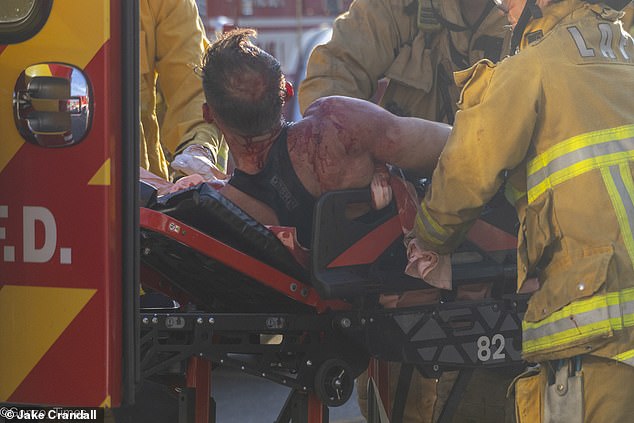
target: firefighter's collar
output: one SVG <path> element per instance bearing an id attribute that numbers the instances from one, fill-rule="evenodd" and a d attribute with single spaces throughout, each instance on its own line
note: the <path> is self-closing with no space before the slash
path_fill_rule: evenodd
<path id="1" fill-rule="evenodd" d="M 533 19 L 526 25 L 520 46 L 520 50 L 531 44 L 540 40 L 544 35 L 548 33 L 566 17 L 576 10 L 586 7 L 592 7 L 598 5 L 592 5 L 587 3 L 582 0 L 562 0 L 561 2 L 551 3 L 542 10 L 543 16 L 537 19 Z"/>

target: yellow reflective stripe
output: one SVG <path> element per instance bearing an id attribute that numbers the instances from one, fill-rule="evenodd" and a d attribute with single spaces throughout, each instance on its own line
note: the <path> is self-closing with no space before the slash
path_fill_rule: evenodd
<path id="1" fill-rule="evenodd" d="M 634 225 L 634 180 L 630 168 L 629 163 L 622 163 L 619 167 L 621 176 L 627 193 L 627 197 L 623 198 L 623 203 L 628 205 L 628 221 L 627 232 L 623 232 L 624 241 L 633 266 L 634 266 L 634 231 L 633 233 Z"/>
<path id="2" fill-rule="evenodd" d="M 545 319 L 533 323 L 529 322 L 525 322 L 523 326 L 527 329 L 536 328 L 548 323 L 554 322 L 564 318 L 569 319 L 571 315 L 578 314 L 595 310 L 606 305 L 616 305 L 622 302 L 634 301 L 634 288 L 628 288 L 626 290 L 595 295 L 589 298 L 576 301 L 565 307 L 553 313 Z"/>
<path id="3" fill-rule="evenodd" d="M 603 321 L 592 324 L 583 326 L 583 331 L 578 328 L 573 328 L 562 331 L 555 334 L 543 336 L 537 340 L 531 341 L 527 340 L 523 340 L 522 350 L 526 353 L 531 353 L 543 350 L 544 349 L 554 347 L 559 347 L 568 343 L 585 338 L 594 337 L 592 336 L 603 334 L 616 329 L 611 327 L 609 321 Z"/>
<path id="4" fill-rule="evenodd" d="M 586 159 L 559 171 L 554 172 L 537 185 L 528 189 L 528 202 L 530 203 L 546 191 L 555 186 L 573 178 L 589 171 L 612 165 L 616 165 L 627 161 L 634 160 L 634 151 L 627 151 Z"/>
<path id="5" fill-rule="evenodd" d="M 578 135 L 561 142 L 553 146 L 530 161 L 527 166 L 528 174 L 532 174 L 545 167 L 555 159 L 571 152 L 587 146 L 594 145 L 617 139 L 622 139 L 634 136 L 634 124 L 614 128 L 587 133 Z"/>
<path id="6" fill-rule="evenodd" d="M 435 221 L 429 213 L 424 201 L 423 201 L 415 219 L 416 231 L 417 235 L 425 241 L 437 245 L 443 245 L 449 236 L 447 231 L 439 224 Z"/>
<path id="7" fill-rule="evenodd" d="M 217 161 L 217 165 L 218 169 L 224 173 L 227 173 L 228 154 L 228 150 L 225 146 L 227 145 L 225 144 L 220 147 L 218 152 Z"/>
<path id="8" fill-rule="evenodd" d="M 611 358 L 615 360 L 629 365 L 634 365 L 634 349 L 616 355 Z"/>
<path id="9" fill-rule="evenodd" d="M 587 338 L 634 326 L 634 288 L 629 288 L 623 291 L 597 295 L 587 299 L 576 301 L 553 313 L 546 318 L 538 322 L 531 322 L 523 321 L 523 351 L 529 353 L 560 346 Z"/>
<path id="10" fill-rule="evenodd" d="M 634 267 L 634 238 L 632 232 L 632 226 L 634 223 L 634 205 L 632 200 L 634 197 L 634 185 L 628 163 L 619 165 L 619 172 L 617 172 L 616 167 L 602 168 L 601 173 L 613 206 L 615 211 L 625 246 L 631 261 Z"/>
<path id="11" fill-rule="evenodd" d="M 553 146 L 530 161 L 527 166 L 528 203 L 533 201 L 547 190 L 578 175 L 603 166 L 610 166 L 634 159 L 634 124 L 578 135 Z"/>

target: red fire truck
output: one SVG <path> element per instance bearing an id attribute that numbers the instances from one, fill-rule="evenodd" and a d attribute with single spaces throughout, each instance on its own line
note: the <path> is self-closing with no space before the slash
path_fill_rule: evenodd
<path id="1" fill-rule="evenodd" d="M 0 402 L 96 407 L 116 406 L 134 392 L 136 322 L 135 298 L 139 287 L 135 259 L 138 241 L 135 162 L 138 119 L 136 111 L 137 52 L 135 46 L 138 30 L 132 1 L 96 0 L 88 6 L 69 0 L 10 0 L 0 3 L 0 191 L 0 352 Z"/>

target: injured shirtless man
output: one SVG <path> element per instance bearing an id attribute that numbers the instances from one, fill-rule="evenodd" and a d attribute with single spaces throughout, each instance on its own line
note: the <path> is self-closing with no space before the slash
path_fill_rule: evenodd
<path id="1" fill-rule="evenodd" d="M 448 125 L 415 118 L 397 117 L 378 106 L 362 100 L 344 97 L 329 97 L 317 100 L 306 110 L 304 118 L 294 123 L 285 122 L 281 111 L 286 99 L 292 95 L 292 86 L 286 82 L 278 60 L 252 43 L 250 37 L 257 35 L 253 29 L 239 29 L 221 35 L 207 50 L 200 71 L 207 103 L 203 107 L 204 119 L 216 124 L 224 135 L 235 163 L 235 169 L 230 181 L 219 191 L 262 224 L 296 227 L 300 243 L 309 248 L 311 232 L 313 206 L 319 196 L 328 191 L 367 187 L 374 178 L 387 184 L 386 162 L 421 176 L 430 176 L 451 129 Z M 375 198 L 375 203 L 381 203 L 381 198 Z"/>

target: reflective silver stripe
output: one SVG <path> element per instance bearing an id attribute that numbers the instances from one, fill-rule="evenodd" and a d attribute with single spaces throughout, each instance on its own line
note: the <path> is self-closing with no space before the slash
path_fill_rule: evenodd
<path id="1" fill-rule="evenodd" d="M 611 178 L 619 198 L 615 199 L 610 196 L 617 214 L 617 218 L 630 260 L 634 264 L 634 235 L 632 232 L 634 228 L 634 203 L 630 192 L 628 190 L 624 178 L 629 178 L 630 186 L 632 186 L 631 175 L 623 175 L 622 171 L 629 172 L 629 166 L 622 170 L 620 166 L 610 166 L 609 171 Z"/>
<path id="2" fill-rule="evenodd" d="M 611 358 L 619 362 L 632 366 L 634 366 L 634 350 L 630 350 L 619 354 Z"/>
<path id="3" fill-rule="evenodd" d="M 631 174 L 629 163 L 621 163 L 620 165 L 607 168 L 601 168 L 601 173 L 614 209 L 615 214 L 628 255 L 633 266 L 634 266 L 634 206 L 633 202 L 634 192 L 634 181 Z"/>
<path id="4" fill-rule="evenodd" d="M 435 244 L 442 245 L 448 239 L 448 235 L 444 233 L 439 232 L 432 221 L 424 204 L 423 204 L 417 215 L 417 222 L 422 224 L 425 233 L 423 234 L 418 233 L 427 241 L 431 242 Z"/>
<path id="5" fill-rule="evenodd" d="M 522 334 L 523 342 L 535 340 L 574 329 L 579 329 L 580 334 L 583 327 L 601 321 L 607 321 L 609 318 L 608 306 L 594 310 L 577 314 L 551 322 L 535 328 L 524 328 Z M 618 308 L 619 306 L 611 306 Z"/>
<path id="6" fill-rule="evenodd" d="M 626 360 L 618 360 L 621 362 L 628 365 L 633 366 L 634 366 L 634 357 Z"/>
<path id="7" fill-rule="evenodd" d="M 523 343 L 529 345 L 528 350 L 533 351 L 544 349 L 532 344 L 542 344 L 537 341 L 544 338 L 561 336 L 561 341 L 580 339 L 612 330 L 618 330 L 634 325 L 634 320 L 630 317 L 624 319 L 623 316 L 634 315 L 634 300 L 608 305 L 606 299 L 606 305 L 585 312 L 577 313 L 568 313 L 563 317 L 557 320 L 542 324 L 535 327 L 525 327 L 529 325 L 523 325 L 523 334 L 522 332 Z M 575 302 L 563 309 L 574 306 Z"/>
<path id="8" fill-rule="evenodd" d="M 537 186 L 556 172 L 564 169 L 582 161 L 596 157 L 606 155 L 634 150 L 634 138 L 630 137 L 619 140 L 615 140 L 599 144 L 591 145 L 572 151 L 554 159 L 545 166 L 541 168 L 527 177 L 527 186 L 529 190 Z"/>

